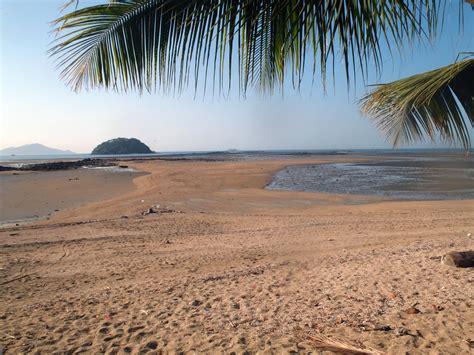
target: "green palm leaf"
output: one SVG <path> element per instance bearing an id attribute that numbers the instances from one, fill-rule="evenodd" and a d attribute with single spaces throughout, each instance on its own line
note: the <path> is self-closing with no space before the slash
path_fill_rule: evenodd
<path id="1" fill-rule="evenodd" d="M 366 0 L 337 0 L 315 1 L 293 0 L 113 0 L 100 5 L 76 9 L 56 20 L 55 25 L 60 35 L 50 53 L 57 58 L 63 79 L 75 89 L 99 87 L 124 91 L 131 89 L 152 91 L 158 88 L 166 92 L 183 89 L 193 80 L 197 86 L 200 74 L 204 83 L 209 79 L 219 91 L 230 87 L 233 73 L 238 73 L 240 88 L 244 94 L 250 86 L 271 91 L 282 85 L 286 77 L 290 77 L 295 87 L 299 87 L 306 68 L 312 69 L 313 75 L 320 73 L 324 84 L 328 66 L 334 68 L 335 62 L 341 60 L 348 83 L 357 68 L 366 74 L 369 62 L 375 63 L 375 69 L 381 69 L 383 47 L 396 48 L 405 40 L 427 35 L 436 28 L 439 11 L 437 0 L 388 0 L 384 1 Z"/>
<path id="2" fill-rule="evenodd" d="M 396 145 L 421 140 L 425 134 L 433 141 L 437 138 L 450 142 L 460 142 L 467 151 L 471 146 L 468 125 L 474 126 L 474 59 L 469 58 L 435 70 L 419 74 L 387 84 L 380 85 L 362 100 L 362 111 L 369 115 L 375 122 L 379 129 Z"/>

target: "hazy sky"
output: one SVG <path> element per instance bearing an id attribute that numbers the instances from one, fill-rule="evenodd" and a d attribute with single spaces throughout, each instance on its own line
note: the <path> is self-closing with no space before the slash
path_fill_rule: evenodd
<path id="1" fill-rule="evenodd" d="M 116 137 L 136 137 L 158 151 L 248 149 L 282 149 L 385 148 L 389 146 L 366 118 L 360 116 L 356 102 L 366 92 L 362 82 L 348 94 L 341 66 L 336 74 L 335 90 L 331 87 L 326 95 L 322 94 L 321 86 L 317 84 L 312 88 L 307 84 L 299 95 L 288 88 L 284 94 L 265 99 L 250 91 L 246 100 L 239 98 L 238 92 L 232 92 L 231 97 L 226 99 L 211 96 L 195 98 L 192 88 L 179 97 L 168 97 L 157 94 L 120 94 L 96 91 L 74 93 L 61 81 L 52 61 L 47 55 L 50 42 L 54 39 L 49 22 L 58 16 L 60 7 L 67 0 L 0 0 L 1 22 L 1 91 L 0 148 L 38 142 L 52 147 L 88 153 L 99 142 Z M 403 57 L 391 60 L 387 53 L 382 78 L 371 77 L 369 83 L 384 82 L 452 63 L 460 51 L 474 51 L 474 12 L 466 6 L 464 31 L 461 35 L 458 30 L 458 18 L 455 12 L 446 21 L 443 35 L 432 45 L 418 45 L 413 49 L 407 48 Z"/>

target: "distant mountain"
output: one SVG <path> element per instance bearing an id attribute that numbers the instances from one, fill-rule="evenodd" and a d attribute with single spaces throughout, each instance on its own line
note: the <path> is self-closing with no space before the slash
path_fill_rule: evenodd
<path id="1" fill-rule="evenodd" d="M 0 150 L 0 155 L 58 155 L 75 154 L 74 152 L 67 150 L 61 150 L 44 146 L 44 145 L 37 143 L 29 144 L 17 147 L 11 147 Z"/>
<path id="2" fill-rule="evenodd" d="M 91 154 L 94 155 L 122 154 L 149 154 L 154 153 L 150 148 L 139 140 L 135 138 L 116 138 L 107 141 L 100 144 L 93 150 Z"/>

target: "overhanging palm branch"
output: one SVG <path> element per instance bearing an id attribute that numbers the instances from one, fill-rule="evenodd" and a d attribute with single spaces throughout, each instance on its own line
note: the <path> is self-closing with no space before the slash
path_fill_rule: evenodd
<path id="1" fill-rule="evenodd" d="M 56 28 L 61 34 L 51 52 L 57 58 L 63 79 L 76 90 L 99 87 L 121 91 L 131 89 L 152 91 L 157 88 L 167 92 L 175 88 L 181 90 L 190 83 L 190 77 L 197 86 L 200 72 L 205 82 L 208 78 L 220 90 L 231 83 L 233 72 L 238 73 L 240 89 L 243 93 L 251 86 L 272 90 L 277 85 L 281 85 L 289 75 L 295 87 L 299 87 L 306 66 L 315 74 L 319 73 L 325 83 L 327 67 L 336 67 L 336 61 L 342 61 L 348 83 L 357 69 L 365 75 L 369 62 L 378 70 L 381 65 L 383 47 L 387 47 L 391 50 L 399 47 L 404 41 L 427 35 L 436 28 L 441 2 L 436 0 L 327 0 L 323 1 L 287 0 L 111 0 L 105 4 L 76 9 L 56 20 Z"/>
<path id="2" fill-rule="evenodd" d="M 468 58 L 450 65 L 431 71 L 419 74 L 387 84 L 380 85 L 362 100 L 362 111 L 369 115 L 384 134 L 396 145 L 421 140 L 425 134 L 434 141 L 438 137 L 449 142 L 460 142 L 467 151 L 471 146 L 468 125 L 474 126 L 474 58 Z"/>

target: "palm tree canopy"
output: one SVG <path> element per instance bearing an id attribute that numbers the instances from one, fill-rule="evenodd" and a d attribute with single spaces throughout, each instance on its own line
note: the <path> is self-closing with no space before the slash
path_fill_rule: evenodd
<path id="1" fill-rule="evenodd" d="M 438 69 L 399 80 L 388 84 L 380 85 L 362 100 L 362 110 L 375 120 L 377 125 L 395 145 L 412 142 L 421 139 L 425 134 L 433 140 L 439 137 L 448 142 L 460 142 L 467 151 L 471 146 L 467 123 L 474 127 L 474 58 L 469 58 Z"/>
<path id="2" fill-rule="evenodd" d="M 398 50 L 404 42 L 434 35 L 444 11 L 444 0 L 324 0 L 104 0 L 104 4 L 75 9 L 59 18 L 54 23 L 59 35 L 51 51 L 61 70 L 61 76 L 73 89 L 104 88 L 118 91 L 137 90 L 141 92 L 181 90 L 193 82 L 196 90 L 201 81 L 205 90 L 208 79 L 220 92 L 230 88 L 233 73 L 237 73 L 240 91 L 243 95 L 250 87 L 272 91 L 290 77 L 294 87 L 299 88 L 305 70 L 311 70 L 313 77 L 320 75 L 325 86 L 327 68 L 335 70 L 336 62 L 342 62 L 348 84 L 358 70 L 365 78 L 369 64 L 378 72 L 381 68 L 383 51 Z M 473 68 L 471 59 L 447 67 L 380 86 L 363 100 L 363 111 L 372 116 L 377 124 L 395 144 L 413 141 L 426 134 L 432 139 L 440 137 L 448 141 L 460 141 L 466 149 L 471 146 L 466 122 L 473 123 Z M 474 0 L 464 0 L 473 5 Z"/>
<path id="3" fill-rule="evenodd" d="M 77 9 L 57 19 L 55 24 L 60 36 L 51 51 L 58 61 L 62 77 L 75 90 L 100 87 L 120 91 L 131 89 L 143 91 L 182 89 L 188 85 L 191 77 L 197 86 L 200 72 L 205 86 L 208 78 L 221 91 L 230 84 L 233 71 L 237 73 L 242 94 L 251 86 L 270 91 L 284 82 L 285 76 L 290 76 L 294 86 L 298 88 L 306 67 L 314 74 L 320 74 L 324 83 L 328 66 L 334 67 L 336 61 L 342 61 L 348 83 L 356 69 L 366 73 L 369 60 L 376 69 L 380 69 L 383 48 L 396 49 L 406 40 L 430 34 L 435 28 L 442 4 L 435 0 L 352 0 L 307 1 L 303 0 L 110 0 L 104 4 Z"/>

